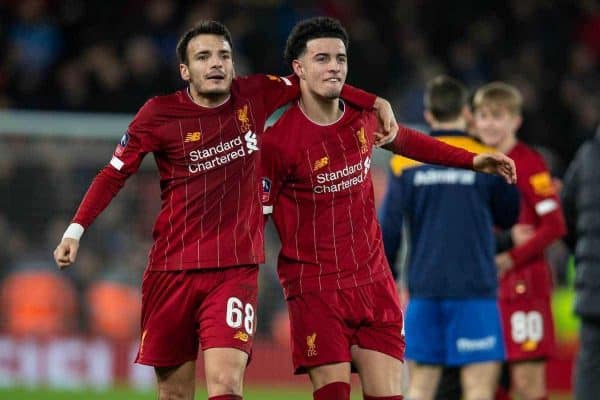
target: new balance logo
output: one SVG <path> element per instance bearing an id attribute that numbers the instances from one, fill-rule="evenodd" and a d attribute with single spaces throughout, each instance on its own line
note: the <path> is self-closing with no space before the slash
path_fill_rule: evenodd
<path id="1" fill-rule="evenodd" d="M 199 141 L 201 137 L 201 132 L 197 131 L 195 132 L 188 132 L 186 135 L 184 142 L 192 142 Z"/>
<path id="2" fill-rule="evenodd" d="M 241 331 L 237 331 L 234 336 L 234 339 L 237 339 L 243 342 L 248 342 L 249 336 L 247 333 Z"/>
<path id="3" fill-rule="evenodd" d="M 329 163 L 329 159 L 328 157 L 324 157 L 314 162 L 313 171 L 316 171 L 328 165 Z"/>
<path id="4" fill-rule="evenodd" d="M 259 149 L 258 147 L 256 134 L 251 131 L 248 131 L 244 136 L 244 138 L 246 142 L 246 146 L 248 150 L 248 154 L 250 154 L 255 151 L 258 151 Z"/>

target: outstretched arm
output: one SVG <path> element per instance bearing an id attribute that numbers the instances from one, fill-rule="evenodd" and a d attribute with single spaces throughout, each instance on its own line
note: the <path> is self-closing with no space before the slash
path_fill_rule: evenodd
<path id="1" fill-rule="evenodd" d="M 81 202 L 72 222 L 67 229 L 53 254 L 57 266 L 61 269 L 68 267 L 75 262 L 79 246 L 79 241 L 83 234 L 85 229 L 91 225 L 96 218 L 109 204 L 113 198 L 125 184 L 126 179 L 137 171 L 145 154 L 158 148 L 158 140 L 151 138 L 151 130 L 154 123 L 154 111 L 156 107 L 151 99 L 142 106 L 114 151 L 111 161 L 95 177 Z"/>
<path id="2" fill-rule="evenodd" d="M 516 183 L 516 169 L 513 160 L 501 153 L 484 153 L 479 155 L 457 147 L 444 143 L 418 131 L 401 125 L 398 135 L 390 144 L 385 146 L 385 148 L 395 153 L 421 162 L 459 168 L 471 169 L 480 172 L 495 174 L 502 176 L 509 183 Z"/>

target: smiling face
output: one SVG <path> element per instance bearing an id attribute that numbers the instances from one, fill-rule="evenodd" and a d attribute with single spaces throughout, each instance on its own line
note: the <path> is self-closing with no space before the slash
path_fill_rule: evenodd
<path id="1" fill-rule="evenodd" d="M 182 79 L 190 83 L 190 89 L 194 98 L 204 98 L 214 102 L 223 101 L 229 96 L 234 72 L 231 47 L 227 41 L 223 36 L 211 34 L 200 34 L 189 41 L 187 48 L 187 63 L 180 64 L 180 72 Z"/>
<path id="2" fill-rule="evenodd" d="M 306 50 L 293 64 L 294 72 L 298 75 L 301 80 L 305 81 L 307 89 L 321 97 L 327 99 L 334 99 L 339 97 L 346 78 L 348 69 L 346 49 L 342 40 L 337 38 L 318 38 L 307 41 Z"/>
<path id="3" fill-rule="evenodd" d="M 516 133 L 521 123 L 521 117 L 509 111 L 507 107 L 497 104 L 483 104 L 476 108 L 474 115 L 474 126 L 476 134 L 485 145 L 496 148 L 501 149 L 508 146 L 511 142 L 515 140 Z"/>

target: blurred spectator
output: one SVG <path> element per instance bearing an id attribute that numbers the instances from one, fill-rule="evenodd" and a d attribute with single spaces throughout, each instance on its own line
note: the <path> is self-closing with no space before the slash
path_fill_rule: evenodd
<path id="1" fill-rule="evenodd" d="M 525 93 L 525 124 L 522 137 L 533 144 L 550 146 L 568 161 L 580 143 L 593 135 L 593 130 L 600 119 L 600 74 L 598 66 L 600 49 L 600 7 L 597 0 L 571 2 L 523 0 L 476 2 L 461 0 L 446 2 L 427 0 L 391 4 L 382 0 L 323 0 L 317 1 L 279 0 L 264 1 L 208 0 L 200 2 L 189 0 L 127 0 L 117 5 L 98 0 L 50 2 L 46 0 L 23 0 L 3 3 L 0 7 L 0 39 L 0 52 L 4 49 L 8 55 L 0 63 L 0 106 L 88 111 L 134 112 L 146 97 L 178 89 L 180 83 L 172 49 L 181 31 L 202 18 L 225 21 L 236 38 L 236 72 L 240 75 L 260 71 L 282 74 L 290 73 L 280 57 L 284 41 L 291 26 L 300 19 L 320 14 L 333 15 L 347 25 L 351 36 L 352 74 L 349 81 L 393 100 L 401 120 L 415 123 L 422 122 L 421 99 L 425 82 L 435 75 L 447 72 L 460 77 L 472 88 L 491 80 L 511 81 Z"/>
<path id="2" fill-rule="evenodd" d="M 11 90 L 16 99 L 25 105 L 30 104 L 39 105 L 41 101 L 42 85 L 47 76 L 52 65 L 59 59 L 62 48 L 62 38 L 60 27 L 51 19 L 46 10 L 46 2 L 42 0 L 24 0 L 16 4 L 15 19 L 11 21 L 7 36 L 9 53 L 9 70 L 11 85 Z"/>
<path id="3" fill-rule="evenodd" d="M 44 268 L 33 262 L 29 264 L 22 264 L 1 283 L 1 291 L 0 311 L 3 317 L 5 330 L 12 334 L 20 336 L 27 335 L 46 336 L 70 333 L 75 326 L 77 305 L 75 289 L 67 279 L 56 272 L 47 270 L 53 266 L 47 263 Z"/>
<path id="4" fill-rule="evenodd" d="M 89 313 L 90 333 L 114 340 L 133 340 L 139 336 L 139 321 L 141 309 L 141 298 L 138 286 L 119 282 L 114 280 L 98 280 L 91 283 L 86 292 L 86 302 L 90 309 Z"/>

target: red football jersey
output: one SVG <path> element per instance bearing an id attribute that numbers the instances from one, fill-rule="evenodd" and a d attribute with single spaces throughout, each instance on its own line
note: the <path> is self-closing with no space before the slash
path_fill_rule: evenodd
<path id="1" fill-rule="evenodd" d="M 360 286 L 381 279 L 391 273 L 384 252 L 381 232 L 376 216 L 373 186 L 370 171 L 374 133 L 377 127 L 377 120 L 373 112 L 361 111 L 347 105 L 340 119 L 331 125 L 319 125 L 308 119 L 298 105 L 293 105 L 263 137 L 262 184 L 262 197 L 264 213 L 272 213 L 282 244 L 278 262 L 278 273 L 287 298 L 311 291 L 333 290 Z M 453 147 L 402 126 L 394 142 L 388 148 L 397 153 L 411 156 L 422 161 L 436 162 L 466 168 L 472 166 L 473 153 Z"/>
<path id="2" fill-rule="evenodd" d="M 566 227 L 560 203 L 551 176 L 541 155 L 523 143 L 519 142 L 507 155 L 515 161 L 518 177 L 517 186 L 521 196 L 520 212 L 518 223 L 532 225 L 536 231 L 533 237 L 527 242 L 510 250 L 510 254 L 514 262 L 514 267 L 506 273 L 500 283 L 500 299 L 512 299 L 520 297 L 540 297 L 551 296 L 552 281 L 549 267 L 545 259 L 544 252 L 547 247 L 566 233 Z"/>
<path id="3" fill-rule="evenodd" d="M 170 95 L 152 98 L 141 108 L 117 147 L 109 164 L 97 175 L 85 196 L 73 220 L 87 228 L 121 188 L 128 176 L 136 172 L 145 154 L 153 152 L 160 173 L 161 209 L 153 229 L 154 243 L 150 251 L 148 269 L 153 270 L 173 270 L 222 267 L 264 262 L 262 215 L 257 187 L 260 139 L 267 117 L 275 110 L 299 96 L 297 80 L 266 75 L 255 75 L 233 80 L 231 95 L 222 105 L 212 108 L 201 107 L 192 101 L 187 90 L 182 90 Z M 368 109 L 373 106 L 375 96 L 344 86 L 344 92 L 350 100 Z"/>

